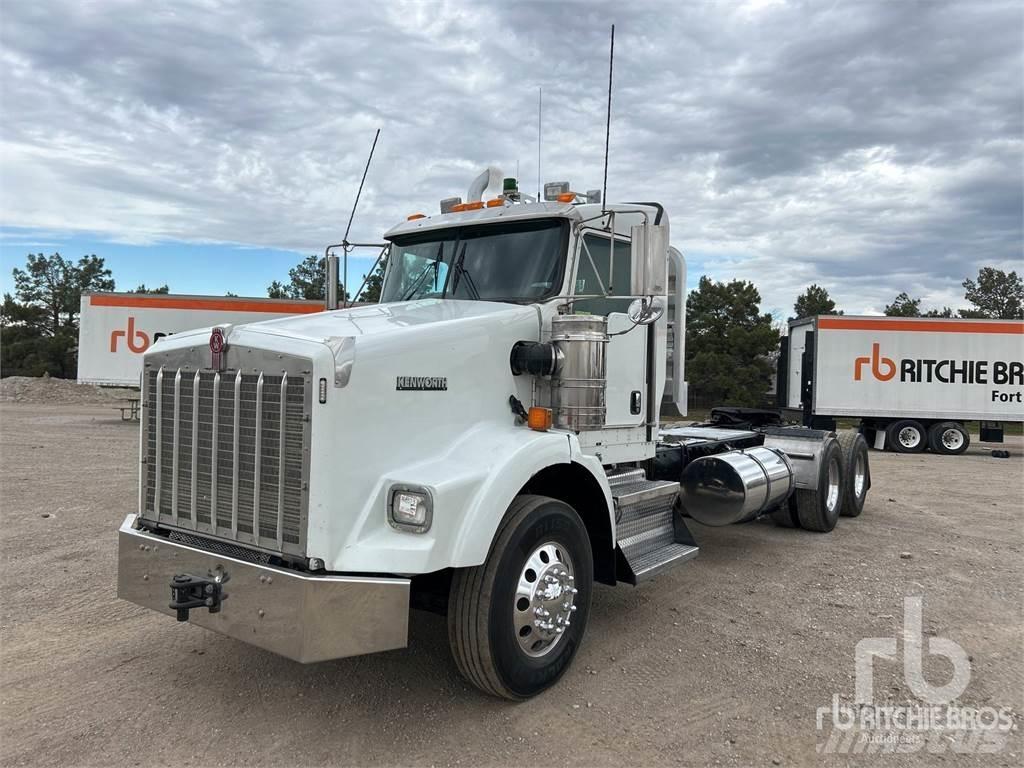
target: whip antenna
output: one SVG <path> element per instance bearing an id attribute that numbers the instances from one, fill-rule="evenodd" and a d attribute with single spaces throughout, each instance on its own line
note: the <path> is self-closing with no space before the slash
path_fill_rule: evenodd
<path id="1" fill-rule="evenodd" d="M 541 187 L 542 183 L 541 178 L 541 152 L 542 130 L 542 87 L 538 87 L 538 118 L 537 141 L 537 202 L 541 202 Z"/>
<path id="2" fill-rule="evenodd" d="M 606 126 L 606 136 L 604 162 L 604 174 L 602 192 L 602 213 L 607 203 L 607 182 L 611 115 L 612 85 L 614 54 L 614 37 L 615 27 L 613 23 L 611 27 L 611 36 L 609 62 L 609 73 Z"/>
<path id="3" fill-rule="evenodd" d="M 338 309 L 338 257 L 330 252 L 334 248 L 341 247 L 344 253 L 343 284 L 347 291 L 347 265 L 348 253 L 351 248 L 348 238 L 375 149 L 381 129 L 377 129 L 364 169 L 343 238 L 341 243 L 329 245 L 325 248 L 326 293 L 325 302 L 327 310 Z"/>
<path id="4" fill-rule="evenodd" d="M 368 172 L 380 133 L 380 129 L 378 127 L 373 141 L 362 177 L 350 215 L 343 239 L 343 243 L 347 243 L 350 230 Z"/>

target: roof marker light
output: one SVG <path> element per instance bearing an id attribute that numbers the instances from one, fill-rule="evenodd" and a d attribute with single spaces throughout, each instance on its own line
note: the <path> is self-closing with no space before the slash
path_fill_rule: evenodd
<path id="1" fill-rule="evenodd" d="M 453 197 L 440 200 L 440 212 L 443 214 L 452 212 L 454 206 L 462 203 L 461 197 Z"/>
<path id="2" fill-rule="evenodd" d="M 499 197 L 491 200 L 487 201 L 486 206 L 487 208 L 502 207 L 504 206 L 506 202 L 504 198 Z"/>
<path id="3" fill-rule="evenodd" d="M 557 201 L 560 194 L 568 193 L 570 190 L 570 184 L 566 181 L 561 182 L 549 182 L 544 184 L 544 200 L 550 202 Z"/>
<path id="4" fill-rule="evenodd" d="M 568 192 L 557 195 L 557 201 L 563 203 L 570 203 L 575 202 L 576 194 L 572 192 Z"/>
<path id="5" fill-rule="evenodd" d="M 426 218 L 425 214 L 419 213 L 415 213 L 408 216 L 406 221 L 410 221 L 419 219 Z"/>
<path id="6" fill-rule="evenodd" d="M 478 210 L 484 208 L 484 201 L 472 201 L 463 204 L 462 210 Z"/>

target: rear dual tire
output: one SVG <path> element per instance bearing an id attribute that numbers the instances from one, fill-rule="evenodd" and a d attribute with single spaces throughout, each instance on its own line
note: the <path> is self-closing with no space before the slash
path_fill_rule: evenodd
<path id="1" fill-rule="evenodd" d="M 864 435 L 854 430 L 844 430 L 838 433 L 837 438 L 842 453 L 843 475 L 843 495 L 840 515 L 847 517 L 858 517 L 863 510 L 867 492 L 871 486 L 868 445 Z"/>
<path id="2" fill-rule="evenodd" d="M 822 452 L 816 489 L 797 488 L 790 498 L 788 504 L 776 509 L 771 515 L 774 522 L 783 527 L 797 527 L 816 532 L 828 532 L 834 529 L 843 507 L 845 486 L 844 455 L 839 440 L 829 438 Z"/>

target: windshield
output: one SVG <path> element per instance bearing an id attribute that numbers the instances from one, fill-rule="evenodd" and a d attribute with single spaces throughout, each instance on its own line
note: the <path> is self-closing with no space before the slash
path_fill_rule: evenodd
<path id="1" fill-rule="evenodd" d="M 396 238 L 391 248 L 387 274 L 381 297 L 382 302 L 406 301 L 424 298 L 472 299 L 493 301 L 532 302 L 556 295 L 560 289 L 565 261 L 567 237 L 567 221 L 549 219 L 448 229 Z"/>

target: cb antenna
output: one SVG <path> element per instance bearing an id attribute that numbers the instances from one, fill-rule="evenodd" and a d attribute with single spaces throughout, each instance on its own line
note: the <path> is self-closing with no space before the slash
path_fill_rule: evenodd
<path id="1" fill-rule="evenodd" d="M 613 66 L 614 60 L 614 39 L 615 27 L 613 23 L 611 26 L 611 36 L 609 62 L 609 72 L 607 105 L 606 134 L 604 161 L 604 171 L 602 193 L 602 213 L 606 210 L 607 198 L 607 183 L 611 113 L 612 91 Z"/>
<path id="2" fill-rule="evenodd" d="M 343 277 L 343 285 L 347 288 L 347 264 L 348 254 L 352 247 L 348 238 L 375 149 L 380 133 L 379 127 L 375 134 L 349 218 L 343 238 L 341 243 L 329 245 L 325 248 L 326 272 L 326 309 L 331 310 L 338 308 L 338 257 L 330 252 L 335 248 L 342 247 L 344 256 Z"/>

